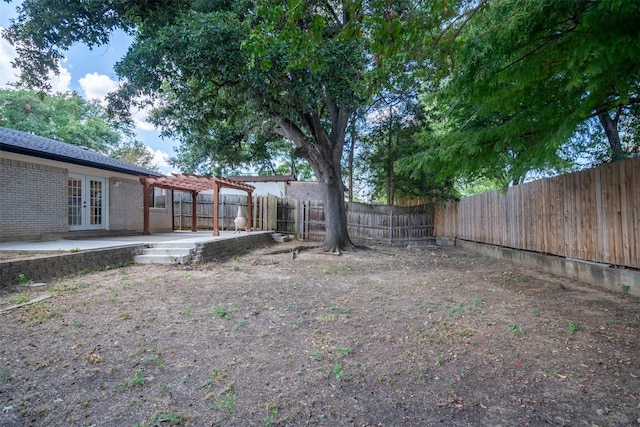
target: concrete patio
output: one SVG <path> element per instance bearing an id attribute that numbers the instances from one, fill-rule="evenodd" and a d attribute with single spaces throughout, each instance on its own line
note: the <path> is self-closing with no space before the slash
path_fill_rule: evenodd
<path id="1" fill-rule="evenodd" d="M 53 252 L 62 251 L 68 252 L 75 249 L 82 250 L 88 250 L 108 248 L 128 246 L 139 246 L 144 245 L 151 246 L 152 244 L 165 242 L 195 244 L 211 242 L 221 240 L 237 238 L 241 236 L 247 236 L 247 232 L 235 233 L 232 231 L 220 231 L 220 236 L 213 236 L 211 231 L 200 231 L 196 232 L 188 231 L 176 231 L 167 233 L 156 233 L 148 235 L 132 235 L 77 239 L 64 239 L 49 241 L 11 242 L 0 243 L 0 251 L 32 251 L 36 252 L 51 251 Z M 248 234 L 267 233 L 271 232 L 254 231 Z"/>

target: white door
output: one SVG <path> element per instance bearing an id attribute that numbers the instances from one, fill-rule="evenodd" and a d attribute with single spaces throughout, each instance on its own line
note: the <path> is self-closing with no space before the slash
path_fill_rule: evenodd
<path id="1" fill-rule="evenodd" d="M 105 178 L 94 177 L 82 175 L 70 174 L 68 178 L 68 217 L 69 231 L 82 230 L 105 229 L 107 222 L 106 198 L 107 183 Z"/>

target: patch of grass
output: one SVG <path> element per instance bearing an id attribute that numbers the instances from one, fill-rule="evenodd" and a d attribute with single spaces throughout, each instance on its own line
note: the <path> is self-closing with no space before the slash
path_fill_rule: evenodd
<path id="1" fill-rule="evenodd" d="M 33 284 L 33 280 L 30 279 L 25 276 L 24 274 L 20 273 L 18 277 L 19 279 L 19 284 L 22 285 L 28 285 Z"/>
<path id="2" fill-rule="evenodd" d="M 187 317 L 190 317 L 192 313 L 192 306 L 189 304 L 188 303 L 185 307 L 185 308 L 182 313 Z"/>
<path id="3" fill-rule="evenodd" d="M 27 292 L 23 292 L 15 295 L 12 295 L 9 299 L 10 304 L 15 305 L 23 304 L 29 300 L 29 297 Z"/>
<path id="4" fill-rule="evenodd" d="M 457 304 L 449 310 L 449 316 L 455 317 L 459 317 L 461 314 L 463 307 L 463 302 L 460 302 Z"/>
<path id="5" fill-rule="evenodd" d="M 634 321 L 628 321 L 626 324 L 627 327 L 632 328 L 638 328 L 638 323 Z"/>
<path id="6" fill-rule="evenodd" d="M 575 334 L 575 332 L 576 332 L 582 328 L 582 326 L 581 322 L 574 321 L 570 321 L 569 324 L 568 334 L 571 336 Z"/>
<path id="7" fill-rule="evenodd" d="M 347 346 L 342 346 L 337 349 L 339 354 L 344 357 L 351 353 L 351 348 Z"/>
<path id="8" fill-rule="evenodd" d="M 247 323 L 247 321 L 246 319 L 242 319 L 238 321 L 237 321 L 234 326 L 234 330 L 235 328 L 236 330 L 243 326 L 243 325 Z"/>
<path id="9" fill-rule="evenodd" d="M 524 334 L 525 332 L 523 327 L 518 325 L 514 322 L 510 322 L 508 325 L 509 329 L 512 333 Z"/>
<path id="10" fill-rule="evenodd" d="M 321 271 L 326 274 L 339 275 L 347 275 L 353 271 L 353 267 L 346 263 L 338 263 L 333 265 L 327 265 L 321 264 L 316 267 Z"/>
<path id="11" fill-rule="evenodd" d="M 135 372 L 133 377 L 127 381 L 127 385 L 130 387 L 142 386 L 145 382 L 145 379 L 142 373 L 142 369 L 137 369 Z"/>
<path id="12" fill-rule="evenodd" d="M 140 362 L 144 364 L 150 362 L 154 363 L 157 369 L 162 369 L 164 366 L 162 362 L 159 359 L 157 355 L 149 355 L 142 357 Z"/>
<path id="13" fill-rule="evenodd" d="M 91 271 L 91 270 L 87 268 L 83 269 L 82 269 L 77 272 L 77 275 L 86 275 L 92 272 Z"/>
<path id="14" fill-rule="evenodd" d="M 323 359 L 323 355 L 322 353 L 317 351 L 314 351 L 309 353 L 309 357 L 310 355 L 314 360 L 319 361 Z"/>
<path id="15" fill-rule="evenodd" d="M 221 318 L 228 320 L 230 319 L 229 311 L 226 307 L 222 306 L 217 306 L 213 305 L 209 310 L 208 313 L 210 314 L 214 314 Z"/>
<path id="16" fill-rule="evenodd" d="M 8 371 L 4 370 L 0 370 L 0 382 L 6 383 L 10 382 L 13 378 L 9 373 Z"/>
<path id="17" fill-rule="evenodd" d="M 184 416 L 179 412 L 178 411 L 174 412 L 163 412 L 154 414 L 151 422 L 155 425 L 162 423 L 168 423 L 173 426 L 177 426 L 181 424 L 186 420 Z"/>
<path id="18" fill-rule="evenodd" d="M 342 381 L 344 374 L 343 369 L 340 364 L 336 363 L 335 362 L 332 366 L 332 371 L 337 381 Z"/>

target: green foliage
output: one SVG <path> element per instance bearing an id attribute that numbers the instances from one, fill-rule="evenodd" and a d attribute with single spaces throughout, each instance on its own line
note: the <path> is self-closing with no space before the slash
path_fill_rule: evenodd
<path id="1" fill-rule="evenodd" d="M 133 138 L 133 129 L 130 124 L 116 123 L 108 115 L 105 109 L 95 101 L 89 102 L 75 93 L 57 94 L 45 94 L 31 90 L 0 89 L 0 126 L 18 130 L 80 146 L 87 147 L 120 160 L 152 169 L 153 154 L 147 151 L 144 145 Z"/>
<path id="2" fill-rule="evenodd" d="M 424 132 L 420 137 L 422 152 L 411 158 L 410 166 L 416 170 L 433 169 L 440 170 L 442 175 L 472 178 L 482 176 L 499 180 L 503 185 L 520 181 L 531 171 L 551 169 L 559 172 L 571 169 L 586 147 L 571 137 L 592 117 L 604 128 L 611 125 L 606 137 L 611 153 L 600 155 L 601 159 L 617 159 L 638 148 L 637 141 L 616 142 L 622 125 L 637 130 L 634 109 L 637 102 L 637 83 L 640 76 L 640 52 L 634 48 L 640 38 L 640 31 L 637 23 L 640 18 L 640 4 L 636 2 L 602 1 L 597 2 L 500 0 L 483 4 L 475 16 L 459 29 L 459 37 L 446 46 L 451 57 L 449 78 L 443 80 L 437 90 L 424 97 L 425 107 L 434 114 L 438 127 Z"/>

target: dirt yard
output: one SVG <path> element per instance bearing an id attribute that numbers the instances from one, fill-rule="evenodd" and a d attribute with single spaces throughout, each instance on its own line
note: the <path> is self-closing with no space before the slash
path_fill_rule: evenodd
<path id="1" fill-rule="evenodd" d="M 133 266 L 72 277 L 44 287 L 1 294 L 0 309 L 43 296 L 47 300 L 1 313 L 0 362 L 0 426 L 396 426 L 509 426 L 538 425 L 617 426 L 640 425 L 640 299 L 621 292 L 615 293 L 557 277 L 524 270 L 510 264 L 452 248 L 425 250 L 379 247 L 337 257 L 304 249 L 295 258 L 278 244 L 225 262 L 188 266 Z"/>

